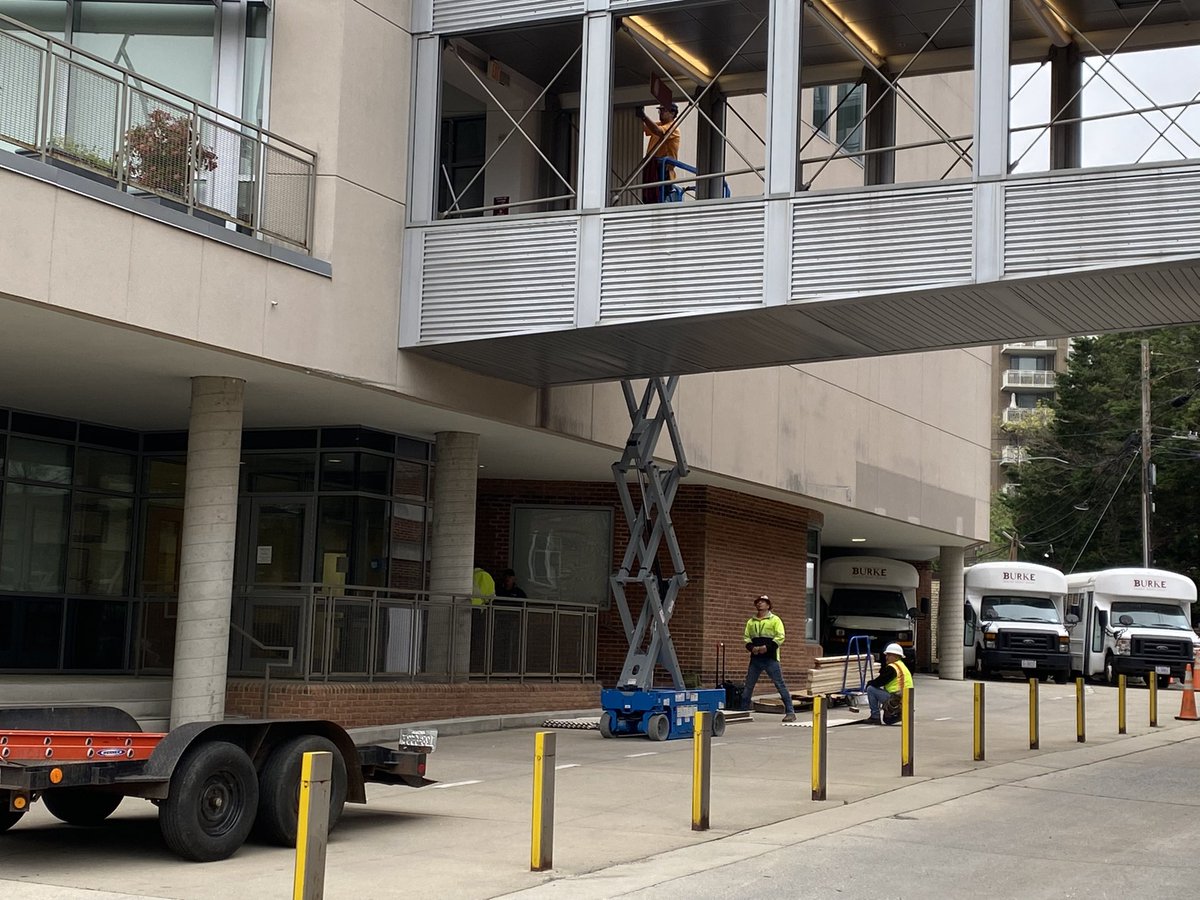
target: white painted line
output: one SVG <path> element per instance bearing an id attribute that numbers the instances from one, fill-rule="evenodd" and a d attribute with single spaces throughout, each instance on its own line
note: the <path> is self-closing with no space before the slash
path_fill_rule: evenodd
<path id="1" fill-rule="evenodd" d="M 658 755 L 658 751 L 651 751 L 647 752 L 626 755 L 625 758 L 637 758 L 650 756 L 654 755 Z"/>
<path id="2" fill-rule="evenodd" d="M 579 764 L 563 764 L 559 765 L 556 765 L 555 769 L 558 770 L 568 769 L 578 767 L 581 765 Z"/>
<path id="3" fill-rule="evenodd" d="M 464 781 L 447 783 L 441 783 L 430 786 L 435 789 L 445 789 L 460 786 L 464 786 L 482 783 L 482 780 L 468 780 Z"/>
<path id="4" fill-rule="evenodd" d="M 934 721 L 948 721 L 953 719 L 953 717 L 938 717 L 940 718 L 935 718 Z"/>

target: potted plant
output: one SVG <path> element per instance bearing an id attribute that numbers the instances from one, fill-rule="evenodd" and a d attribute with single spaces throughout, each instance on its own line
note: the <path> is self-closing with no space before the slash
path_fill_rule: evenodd
<path id="1" fill-rule="evenodd" d="M 186 115 L 173 115 L 165 109 L 152 110 L 146 121 L 129 129 L 125 135 L 127 154 L 128 178 L 140 186 L 157 192 L 184 199 L 188 197 L 189 157 L 195 144 L 191 118 Z M 218 161 L 217 155 L 212 148 L 197 144 L 195 148 L 195 173 L 215 171 Z"/>

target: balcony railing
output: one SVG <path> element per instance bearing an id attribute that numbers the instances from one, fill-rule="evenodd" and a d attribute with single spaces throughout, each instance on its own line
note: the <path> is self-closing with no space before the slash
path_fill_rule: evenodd
<path id="1" fill-rule="evenodd" d="M 1033 389 L 1054 390 L 1056 383 L 1056 372 L 1052 370 L 1029 370 L 1011 369 L 1004 372 L 1002 384 L 1002 389 Z"/>
<path id="2" fill-rule="evenodd" d="M 1014 446 L 1005 446 L 1001 448 L 1000 459 L 1000 465 L 1018 465 L 1025 461 L 1027 457 L 1027 452 L 1022 448 Z"/>
<path id="3" fill-rule="evenodd" d="M 343 679 L 443 682 L 462 680 L 587 681 L 595 679 L 598 608 L 593 605 L 499 597 L 483 606 L 472 605 L 470 597 L 366 587 L 333 587 L 315 584 L 287 584 L 237 589 L 234 601 L 234 620 L 246 636 L 231 633 L 229 672 L 241 676 L 262 677 L 270 664 L 273 677 L 323 681 Z M 274 648 L 291 648 L 293 664 L 288 668 L 284 653 Z"/>
<path id="4" fill-rule="evenodd" d="M 1001 349 L 1003 353 L 1053 353 L 1057 351 L 1058 347 L 1056 341 L 1052 340 L 1028 340 L 1002 344 Z"/>
<path id="5" fill-rule="evenodd" d="M 19 23 L 0 14 L 0 146 L 86 175 L 94 180 L 217 223 L 230 223 L 241 232 L 310 252 L 311 244 L 316 161 L 315 153 L 255 125 Z"/>
<path id="6" fill-rule="evenodd" d="M 1002 420 L 1004 424 L 1016 423 L 1038 412 L 1038 408 L 1012 407 L 1005 407 L 1002 412 Z"/>

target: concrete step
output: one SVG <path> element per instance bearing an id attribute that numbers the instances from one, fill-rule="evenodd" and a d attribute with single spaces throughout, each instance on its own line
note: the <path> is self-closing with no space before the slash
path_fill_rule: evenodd
<path id="1" fill-rule="evenodd" d="M 65 706 L 113 706 L 123 709 L 132 715 L 146 731 L 166 731 L 169 722 L 171 699 L 171 679 L 167 677 L 21 675 L 17 676 L 0 676 L 0 707 Z"/>

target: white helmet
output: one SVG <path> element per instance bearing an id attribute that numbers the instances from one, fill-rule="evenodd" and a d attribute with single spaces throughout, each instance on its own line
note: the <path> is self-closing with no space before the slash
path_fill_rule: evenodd
<path id="1" fill-rule="evenodd" d="M 893 642 L 886 646 L 883 651 L 884 655 L 895 655 L 901 657 L 905 655 L 902 647 L 898 644 Z"/>

